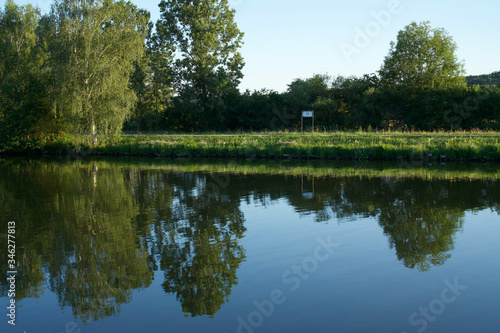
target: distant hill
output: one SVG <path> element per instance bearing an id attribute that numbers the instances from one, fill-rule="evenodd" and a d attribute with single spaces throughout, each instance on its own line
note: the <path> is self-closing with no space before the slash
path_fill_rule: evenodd
<path id="1" fill-rule="evenodd" d="M 500 71 L 499 71 L 489 74 L 473 76 L 467 76 L 466 79 L 468 85 L 500 85 Z"/>

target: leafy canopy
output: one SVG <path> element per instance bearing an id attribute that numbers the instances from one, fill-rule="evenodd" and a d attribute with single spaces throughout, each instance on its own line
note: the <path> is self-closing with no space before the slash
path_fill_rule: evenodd
<path id="1" fill-rule="evenodd" d="M 381 77 L 382 84 L 390 87 L 401 86 L 405 87 L 432 88 L 440 88 L 461 87 L 465 86 L 464 67 L 463 63 L 458 61 L 456 54 L 457 46 L 452 37 L 443 28 L 435 29 L 431 28 L 430 22 L 426 21 L 419 24 L 413 22 L 400 31 L 397 37 L 397 44 L 391 43 L 391 48 L 379 73 Z"/>
<path id="2" fill-rule="evenodd" d="M 133 68 L 133 63 L 142 56 L 145 47 L 144 42 L 147 32 L 148 13 L 139 9 L 130 2 L 109 0 L 83 1 L 73 0 L 61 0 L 54 3 L 51 15 L 52 29 L 55 36 L 52 43 L 54 68 L 60 81 L 59 89 L 58 109 L 73 127 L 76 132 L 91 132 L 95 145 L 97 132 L 114 134 L 120 131 L 136 100 L 135 93 L 130 89 L 129 78 Z"/>
<path id="3" fill-rule="evenodd" d="M 173 50 L 175 57 L 173 64 L 173 85 L 178 97 L 176 107 L 186 122 L 201 129 L 213 128 L 219 126 L 225 119 L 227 108 L 226 102 L 231 93 L 237 88 L 243 75 L 241 71 L 244 65 L 243 59 L 238 50 L 242 44 L 243 33 L 239 30 L 234 20 L 235 11 L 229 7 L 228 0 L 163 0 L 160 4 L 161 18 L 157 24 L 157 32 L 161 43 Z"/>
<path id="4" fill-rule="evenodd" d="M 28 142 L 34 139 L 39 139 L 52 130 L 52 124 L 49 113 L 47 84 L 48 75 L 44 45 L 40 43 L 37 34 L 37 29 L 40 18 L 39 10 L 31 5 L 19 6 L 10 0 L 5 3 L 5 9 L 0 11 L 0 143 L 16 143 L 20 141 Z"/>

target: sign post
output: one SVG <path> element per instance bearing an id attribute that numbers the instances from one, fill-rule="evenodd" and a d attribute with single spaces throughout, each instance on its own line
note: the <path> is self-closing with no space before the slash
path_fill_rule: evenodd
<path id="1" fill-rule="evenodd" d="M 312 132 L 314 135 L 314 111 L 302 111 L 301 124 L 301 132 L 303 135 L 303 118 L 312 118 Z"/>

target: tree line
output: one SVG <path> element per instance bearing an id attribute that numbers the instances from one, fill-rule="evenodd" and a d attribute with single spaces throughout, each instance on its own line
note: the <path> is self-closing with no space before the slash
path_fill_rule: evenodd
<path id="1" fill-rule="evenodd" d="M 316 127 L 323 130 L 380 129 L 454 130 L 459 129 L 500 129 L 500 89 L 499 85 L 481 86 L 468 86 L 464 76 L 464 66 L 455 55 L 457 46 L 445 29 L 433 29 L 429 22 L 411 23 L 399 33 L 378 73 L 358 77 L 332 77 L 321 75 L 292 81 L 285 92 L 266 90 L 240 92 L 238 88 L 243 75 L 244 60 L 239 50 L 243 43 L 243 35 L 234 20 L 235 11 L 229 7 L 228 0 L 162 0 L 159 5 L 161 16 L 156 24 L 151 23 L 149 13 L 129 2 L 112 0 L 55 0 L 49 13 L 43 15 L 32 5 L 20 6 L 8 0 L 0 16 L 0 144 L 23 146 L 36 141 L 52 141 L 66 135 L 89 134 L 96 145 L 98 135 L 148 131 L 169 132 L 293 130 L 299 128 L 301 110 L 314 110 Z"/>
<path id="2" fill-rule="evenodd" d="M 490 74 L 478 75 L 471 75 L 466 77 L 467 83 L 469 85 L 478 85 L 495 86 L 500 86 L 500 71 L 497 71 Z"/>
<path id="3" fill-rule="evenodd" d="M 53 139 L 63 133 L 90 133 L 95 144 L 97 139 L 97 133 L 112 134 L 121 131 L 123 123 L 136 103 L 136 94 L 129 87 L 129 78 L 132 72 L 132 64 L 144 55 L 144 42 L 148 30 L 149 14 L 129 2 L 104 0 L 92 1 L 63 0 L 54 2 L 50 13 L 42 16 L 37 8 L 31 5 L 19 6 L 9 0 L 0 14 L 0 68 L 1 78 L 0 87 L 1 101 L 0 110 L 1 142 L 21 142 Z"/>

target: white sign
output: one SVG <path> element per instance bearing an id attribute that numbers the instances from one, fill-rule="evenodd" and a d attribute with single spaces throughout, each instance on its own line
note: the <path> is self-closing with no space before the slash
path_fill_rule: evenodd
<path id="1" fill-rule="evenodd" d="M 302 111 L 302 117 L 313 117 L 313 111 Z"/>

